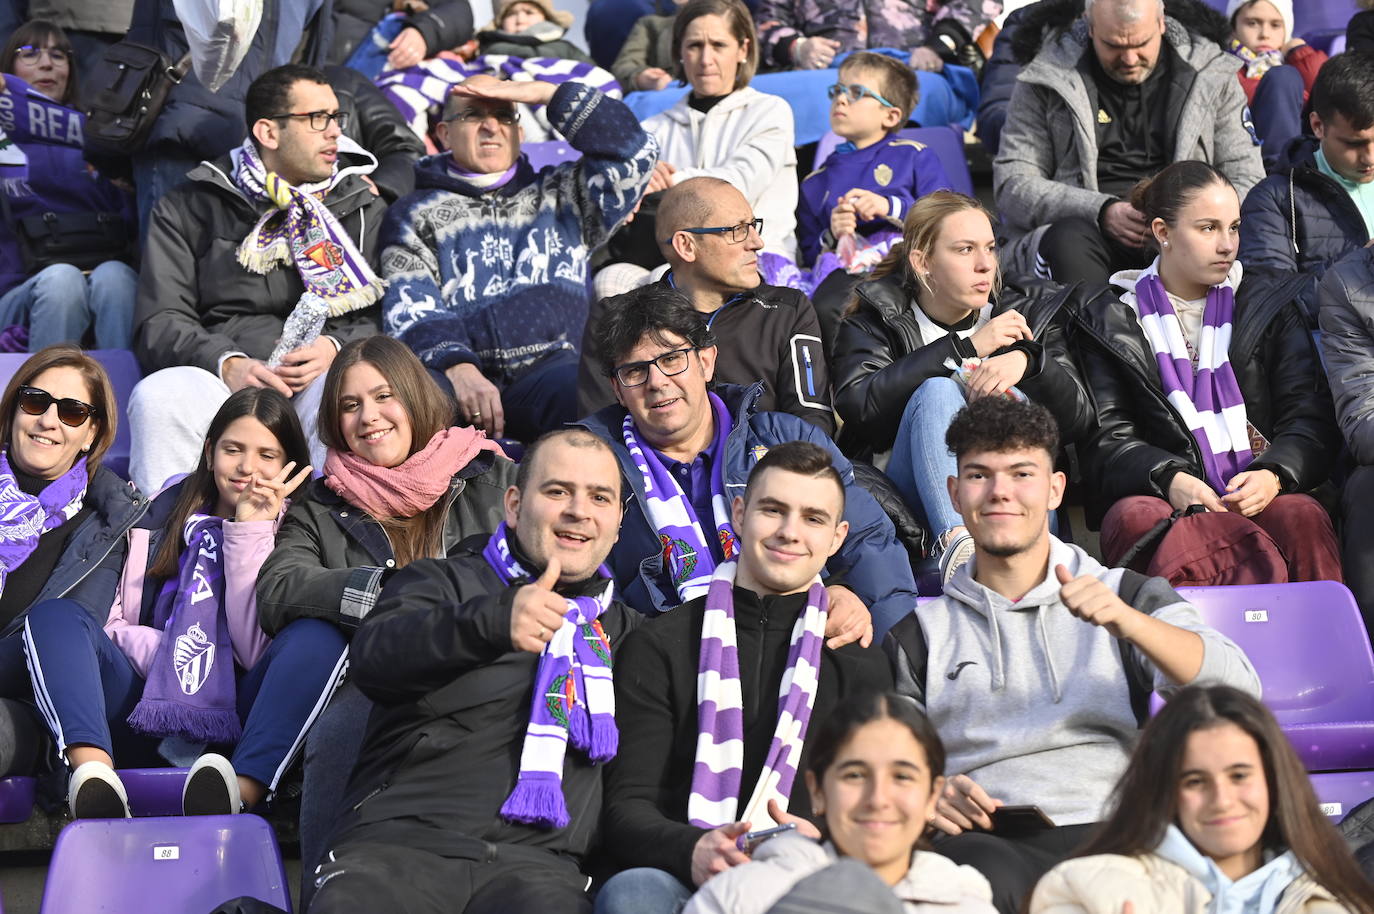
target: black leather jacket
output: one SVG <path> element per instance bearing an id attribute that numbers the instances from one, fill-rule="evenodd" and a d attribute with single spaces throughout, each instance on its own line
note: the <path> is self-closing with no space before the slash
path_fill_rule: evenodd
<path id="1" fill-rule="evenodd" d="M 972 343 L 953 334 L 924 346 L 913 314 L 914 298 L 897 273 L 858 285 L 855 291 L 859 307 L 840 324 L 832 367 L 836 390 L 835 406 L 845 422 L 840 441 L 846 453 L 882 452 L 891 447 L 908 400 L 925 379 L 950 376 L 944 360 L 976 356 Z M 1082 306 L 1083 287 L 1037 284 L 1026 287 L 1005 286 L 994 304 L 993 316 L 1015 308 L 1024 315 L 1034 339 L 1007 348 L 1024 350 L 1030 361 L 1019 389 L 1054 413 L 1065 444 L 1080 438 L 1092 425 L 1091 403 L 1062 339 L 1060 313 L 1071 300 L 1075 309 Z"/>
<path id="2" fill-rule="evenodd" d="M 1114 295 L 1100 296 L 1078 311 L 1068 327 L 1070 347 L 1096 403 L 1097 427 L 1080 445 L 1089 523 L 1095 527 L 1114 502 L 1130 495 L 1150 495 L 1165 498 L 1174 474 L 1181 471 L 1205 479 L 1200 449 L 1177 410 L 1168 402 L 1163 391 L 1154 354 L 1139 325 L 1135 309 Z M 1301 276 L 1278 282 L 1266 277 L 1246 276 L 1238 290 L 1229 359 L 1245 401 L 1248 420 L 1271 444 L 1249 467 L 1275 471 L 1285 493 L 1308 492 L 1328 478 L 1342 443 L 1325 374 L 1296 298 L 1304 282 Z"/>

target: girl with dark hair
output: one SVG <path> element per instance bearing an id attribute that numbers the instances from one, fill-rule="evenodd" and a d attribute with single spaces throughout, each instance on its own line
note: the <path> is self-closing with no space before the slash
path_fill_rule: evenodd
<path id="1" fill-rule="evenodd" d="M 1273 716 L 1259 700 L 1228 686 L 1185 688 L 1145 727 L 1128 768 L 1117 785 L 1112 811 L 1080 855 L 1055 867 L 1040 880 L 1030 901 L 1030 914 L 1118 914 L 1133 907 L 1134 914 L 1215 914 L 1244 911 L 1248 914 L 1374 914 L 1374 886 L 1362 875 L 1344 841 L 1321 812 L 1304 768 Z"/>
<path id="2" fill-rule="evenodd" d="M 1218 543 L 1254 535 L 1287 565 L 1263 571 L 1266 580 L 1342 580 L 1339 551 L 1332 523 L 1321 504 L 1307 494 L 1327 480 L 1342 442 L 1325 376 L 1296 299 L 1302 279 L 1243 281 L 1237 256 L 1240 219 L 1237 193 L 1223 174 L 1203 162 L 1177 162 L 1136 187 L 1131 202 L 1150 219 L 1150 238 L 1160 253 L 1145 271 L 1120 271 L 1111 278 L 1117 297 L 1099 297 L 1079 313 L 1074 341 L 1083 379 L 1092 386 L 1098 413 L 1098 425 L 1080 447 L 1090 525 L 1101 525 L 1103 554 L 1111 566 L 1133 557 L 1137 569 L 1163 574 L 1173 585 L 1238 583 L 1254 572 L 1243 565 L 1222 567 L 1213 556 L 1180 568 L 1181 557 L 1161 554 L 1152 566 L 1152 533 L 1166 526 L 1171 514 L 1199 506 L 1209 513 L 1188 520 Z"/>
<path id="3" fill-rule="evenodd" d="M 126 554 L 115 557 L 123 571 L 103 617 L 75 599 L 52 599 L 33 607 L 23 635 L 35 698 L 62 758 L 72 770 L 68 801 L 74 818 L 129 816 L 128 794 L 114 769 L 116 755 L 128 767 L 194 762 L 183 789 L 186 814 L 230 814 L 255 805 L 273 791 L 299 745 L 301 736 L 335 687 L 345 651 L 344 638 L 324 623 L 270 640 L 258 626 L 254 588 L 260 566 L 271 550 L 287 497 L 309 476 L 308 452 L 297 416 L 287 398 L 270 389 L 246 388 L 228 398 L 211 422 L 197 469 L 154 499 L 147 515 L 130 532 Z M 233 749 L 231 758 L 202 751 L 208 746 Z"/>
<path id="4" fill-rule="evenodd" d="M 981 873 L 931 851 L 925 835 L 944 784 L 945 749 L 933 726 L 913 701 L 893 693 L 870 693 L 846 698 L 807 741 L 805 775 L 813 810 L 822 820 L 820 843 L 796 833 L 766 840 L 753 852 L 751 861 L 731 868 L 704 883 L 682 914 L 763 914 L 800 881 L 845 857 L 864 863 L 893 894 L 906 914 L 993 914 L 991 887 Z M 855 888 L 846 882 L 842 892 Z"/>

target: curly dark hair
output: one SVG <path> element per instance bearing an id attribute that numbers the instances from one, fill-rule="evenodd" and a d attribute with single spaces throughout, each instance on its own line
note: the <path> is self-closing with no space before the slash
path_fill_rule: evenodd
<path id="1" fill-rule="evenodd" d="M 670 345 L 669 334 L 679 337 L 695 348 L 703 349 L 715 346 L 715 339 L 702 316 L 681 291 L 652 283 L 606 301 L 604 310 L 594 327 L 592 335 L 593 351 L 606 375 L 610 376 L 616 366 L 646 337 L 664 345 Z"/>
<path id="2" fill-rule="evenodd" d="M 1018 401 L 1003 397 L 983 397 L 960 409 L 951 421 L 946 434 L 946 445 L 957 461 L 972 453 L 1005 453 L 1010 451 L 1041 448 L 1053 457 L 1059 452 L 1060 440 L 1057 423 L 1048 409 L 1036 403 Z"/>

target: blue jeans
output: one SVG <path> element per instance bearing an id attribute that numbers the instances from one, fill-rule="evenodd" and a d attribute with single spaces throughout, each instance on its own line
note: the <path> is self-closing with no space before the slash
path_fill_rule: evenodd
<path id="1" fill-rule="evenodd" d="M 150 214 L 157 201 L 168 191 L 185 181 L 188 173 L 200 163 L 200 159 L 179 152 L 157 151 L 145 151 L 133 156 L 133 167 L 141 242 L 146 240 L 150 224 Z"/>
<path id="2" fill-rule="evenodd" d="M 668 872 L 653 868 L 641 867 L 624 871 L 611 878 L 598 892 L 594 902 L 593 914 L 679 914 L 694 892 Z"/>
<path id="3" fill-rule="evenodd" d="M 924 381 L 910 397 L 902 416 L 886 472 L 913 511 L 923 513 L 931 533 L 936 536 L 964 523 L 961 517 L 954 509 L 948 493 L 947 479 L 957 474 L 957 462 L 945 445 L 945 435 L 952 418 L 966 403 L 962 388 L 951 377 L 936 377 Z"/>
<path id="4" fill-rule="evenodd" d="M 132 345 L 134 307 L 137 287 L 137 273 L 125 263 L 109 260 L 97 266 L 88 276 L 71 264 L 55 264 L 43 269 L 0 296 L 0 327 L 21 324 L 29 328 L 29 351 L 34 352 L 48 345 L 64 342 L 80 343 L 88 328 L 94 327 L 95 347 L 103 349 L 130 349 Z"/>

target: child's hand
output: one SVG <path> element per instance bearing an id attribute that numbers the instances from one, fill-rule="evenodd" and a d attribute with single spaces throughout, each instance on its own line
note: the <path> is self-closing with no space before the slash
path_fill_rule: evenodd
<path id="1" fill-rule="evenodd" d="M 855 188 L 845 194 L 843 200 L 851 206 L 860 220 L 869 221 L 888 216 L 889 204 L 887 199 L 871 191 Z"/>
<path id="2" fill-rule="evenodd" d="M 837 239 L 845 235 L 855 234 L 857 227 L 857 219 L 853 207 L 842 198 L 841 202 L 831 211 L 830 226 L 831 234 Z"/>
<path id="3" fill-rule="evenodd" d="M 1281 52 L 1285 55 L 1295 48 L 1302 46 L 1307 44 L 1303 38 L 1293 37 L 1281 47 Z"/>
<path id="4" fill-rule="evenodd" d="M 655 91 L 665 89 L 671 80 L 670 74 L 661 68 L 655 67 L 648 67 L 635 75 L 634 80 L 636 88 L 646 91 Z"/>

